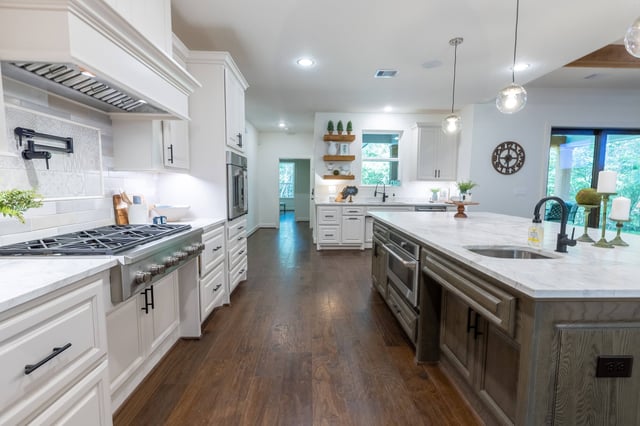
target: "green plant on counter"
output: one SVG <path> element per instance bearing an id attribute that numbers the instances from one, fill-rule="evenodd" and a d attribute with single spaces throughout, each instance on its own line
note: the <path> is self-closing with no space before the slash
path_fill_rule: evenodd
<path id="1" fill-rule="evenodd" d="M 0 191 L 0 213 L 6 217 L 15 217 L 22 223 L 26 222 L 25 221 L 23 214 L 27 209 L 41 207 L 42 203 L 41 196 L 33 190 L 26 190 L 10 189 L 12 190 Z"/>
<path id="2" fill-rule="evenodd" d="M 332 120 L 329 120 L 327 124 L 327 132 L 330 134 L 332 134 L 334 130 L 334 124 Z"/>
<path id="3" fill-rule="evenodd" d="M 468 181 L 461 181 L 457 183 L 458 188 L 461 194 L 467 193 L 468 191 L 477 186 L 478 185 L 470 180 Z"/>

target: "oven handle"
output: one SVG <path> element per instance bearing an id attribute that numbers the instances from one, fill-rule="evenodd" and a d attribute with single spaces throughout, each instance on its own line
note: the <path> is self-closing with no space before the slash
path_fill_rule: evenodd
<path id="1" fill-rule="evenodd" d="M 404 259 L 398 254 L 389 246 L 385 244 L 382 245 L 386 251 L 400 262 L 407 268 L 410 269 L 414 270 L 417 268 L 418 262 L 419 261 L 415 260 L 408 261 Z"/>

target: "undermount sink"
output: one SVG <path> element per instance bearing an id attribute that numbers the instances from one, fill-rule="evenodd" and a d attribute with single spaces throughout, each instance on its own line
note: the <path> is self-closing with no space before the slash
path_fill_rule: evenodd
<path id="1" fill-rule="evenodd" d="M 474 253 L 489 257 L 508 259 L 552 259 L 559 257 L 549 253 L 541 252 L 527 247 L 511 246 L 467 246 L 466 249 Z"/>

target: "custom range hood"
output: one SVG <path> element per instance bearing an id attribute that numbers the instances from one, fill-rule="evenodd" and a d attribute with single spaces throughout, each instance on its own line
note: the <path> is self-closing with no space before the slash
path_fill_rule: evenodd
<path id="1" fill-rule="evenodd" d="M 168 55 L 145 37 L 103 0 L 0 0 L 0 55 L 3 76 L 17 80 L 107 112 L 112 114 L 123 113 L 153 114 L 188 119 L 188 96 L 200 85 L 191 75 Z"/>

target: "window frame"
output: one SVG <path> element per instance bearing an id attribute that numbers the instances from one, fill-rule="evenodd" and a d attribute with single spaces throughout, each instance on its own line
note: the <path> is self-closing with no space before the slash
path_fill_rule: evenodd
<path id="1" fill-rule="evenodd" d="M 278 177 L 279 189 L 279 199 L 283 199 L 290 200 L 295 198 L 295 162 L 291 161 L 279 161 L 279 173 Z M 292 181 L 290 182 L 284 182 L 281 180 L 282 176 L 280 172 L 280 166 L 284 166 L 282 165 L 288 166 L 290 165 L 292 169 L 291 173 Z M 282 185 L 291 185 L 291 197 L 284 197 L 280 196 L 282 193 Z"/>
<path id="2" fill-rule="evenodd" d="M 375 187 L 377 184 L 364 183 L 363 180 L 364 173 L 363 171 L 365 162 L 372 162 L 393 163 L 397 163 L 397 185 L 387 184 L 387 186 L 400 187 L 402 186 L 402 179 L 400 179 L 402 170 L 402 164 L 400 154 L 400 146 L 404 132 L 403 130 L 376 130 L 362 130 L 362 146 L 361 153 L 362 151 L 361 160 L 361 187 Z M 365 135 L 397 135 L 398 139 L 397 143 L 398 147 L 398 154 L 397 158 L 379 157 L 364 157 Z"/>

